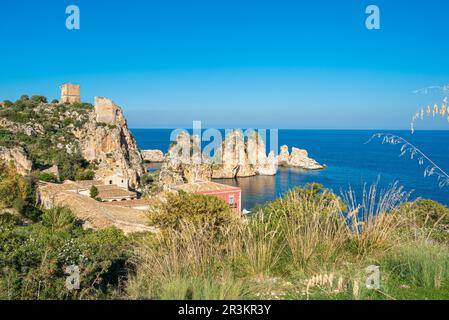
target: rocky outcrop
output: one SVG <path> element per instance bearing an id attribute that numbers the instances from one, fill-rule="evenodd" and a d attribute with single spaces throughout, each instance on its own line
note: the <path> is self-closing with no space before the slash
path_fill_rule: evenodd
<path id="1" fill-rule="evenodd" d="M 128 128 L 126 120 L 121 109 L 110 100 L 105 98 L 95 98 L 96 105 L 94 111 L 90 116 L 89 120 L 77 134 L 80 140 L 80 147 L 83 157 L 89 161 L 95 161 L 99 164 L 96 173 L 97 178 L 103 178 L 117 173 L 123 175 L 132 184 L 137 185 L 140 176 L 145 172 L 143 166 L 143 160 L 134 138 Z"/>
<path id="2" fill-rule="evenodd" d="M 265 142 L 262 137 L 254 131 L 249 132 L 245 142 L 245 136 L 241 130 L 234 130 L 227 135 L 215 154 L 213 161 L 214 166 L 213 174 L 213 178 L 229 178 L 248 177 L 258 175 L 275 175 L 277 172 L 277 164 L 273 151 L 267 158 Z"/>
<path id="3" fill-rule="evenodd" d="M 280 148 L 282 149 L 278 158 L 278 162 L 279 166 L 293 167 L 300 168 L 307 170 L 320 170 L 325 168 L 325 166 L 320 164 L 316 161 L 314 159 L 310 158 L 307 151 L 297 148 L 293 147 L 290 155 L 288 146 L 285 145 Z"/>
<path id="4" fill-rule="evenodd" d="M 8 148 L 0 146 L 0 160 L 3 160 L 5 162 L 12 162 L 15 166 L 19 174 L 25 175 L 30 174 L 33 168 L 33 162 L 28 159 L 26 154 L 22 147 L 18 147 Z"/>
<path id="5" fill-rule="evenodd" d="M 275 175 L 277 171 L 277 160 L 273 151 L 267 158 L 265 144 L 262 138 L 255 132 L 249 133 L 246 142 L 243 132 L 238 130 L 234 130 L 228 135 L 217 149 L 213 158 L 211 159 L 201 154 L 199 137 L 195 135 L 191 136 L 185 132 L 180 133 L 176 138 L 176 141 L 171 145 L 161 169 L 159 177 L 159 184 L 163 189 L 167 189 L 175 185 L 200 181 L 208 181 L 214 178 L 229 178 L 248 177 L 258 175 Z"/>
<path id="6" fill-rule="evenodd" d="M 164 162 L 165 157 L 162 151 L 160 150 L 141 150 L 141 153 L 144 161 L 154 163 L 160 163 Z"/>
<path id="7" fill-rule="evenodd" d="M 199 137 L 195 135 L 191 136 L 186 132 L 182 132 L 177 137 L 170 147 L 164 162 L 161 168 L 159 176 L 159 186 L 164 190 L 166 190 L 173 186 L 185 183 L 190 183 L 200 181 L 209 181 L 212 177 L 212 166 L 207 159 L 203 159 L 199 145 Z"/>

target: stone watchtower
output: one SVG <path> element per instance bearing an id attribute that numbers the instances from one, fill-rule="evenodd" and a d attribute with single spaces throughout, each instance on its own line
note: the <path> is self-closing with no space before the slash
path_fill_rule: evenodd
<path id="1" fill-rule="evenodd" d="M 63 84 L 60 88 L 61 92 L 61 96 L 60 103 L 74 103 L 81 102 L 80 93 L 80 85 L 72 84 Z"/>

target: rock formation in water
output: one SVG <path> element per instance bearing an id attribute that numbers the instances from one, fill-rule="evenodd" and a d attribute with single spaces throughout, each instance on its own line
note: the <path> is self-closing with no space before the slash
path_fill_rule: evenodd
<path id="1" fill-rule="evenodd" d="M 316 161 L 308 156 L 308 151 L 293 147 L 290 155 L 288 146 L 285 145 L 280 148 L 282 149 L 278 158 L 278 162 L 279 166 L 291 167 L 300 168 L 307 170 L 320 170 L 325 168 L 325 166 L 320 164 Z"/>
<path id="2" fill-rule="evenodd" d="M 265 142 L 262 137 L 254 131 L 248 132 L 246 142 L 245 137 L 241 130 L 234 130 L 227 135 L 215 154 L 213 161 L 214 165 L 213 178 L 229 178 L 248 177 L 258 175 L 275 175 L 277 172 L 277 164 L 273 151 L 267 158 Z"/>
<path id="3" fill-rule="evenodd" d="M 160 150 L 141 150 L 141 153 L 144 161 L 152 163 L 160 163 L 164 162 L 165 157 L 162 151 Z"/>
<path id="4" fill-rule="evenodd" d="M 186 132 L 182 132 L 177 135 L 175 140 L 170 147 L 164 162 L 161 168 L 159 176 L 159 186 L 165 190 L 173 186 L 185 183 L 189 183 L 199 181 L 209 181 L 212 177 L 212 166 L 208 161 L 208 159 L 203 159 L 199 145 L 199 137 L 195 135 L 191 136 Z"/>
<path id="5" fill-rule="evenodd" d="M 217 149 L 213 158 L 207 157 L 201 153 L 199 137 L 195 135 L 191 136 L 185 132 L 180 133 L 176 138 L 176 141 L 171 145 L 161 169 L 159 177 L 159 185 L 165 189 L 178 184 L 200 181 L 207 181 L 213 178 L 229 178 L 248 177 L 258 175 L 275 175 L 277 171 L 277 161 L 274 152 L 271 152 L 267 158 L 265 144 L 262 138 L 257 133 L 253 132 L 249 133 L 246 142 L 242 131 L 234 130 L 228 135 Z"/>

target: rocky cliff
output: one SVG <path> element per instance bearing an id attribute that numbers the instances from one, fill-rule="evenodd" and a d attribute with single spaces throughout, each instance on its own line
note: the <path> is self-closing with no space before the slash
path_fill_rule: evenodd
<path id="1" fill-rule="evenodd" d="M 18 173 L 22 175 L 26 175 L 32 172 L 33 167 L 33 163 L 28 159 L 26 154 L 23 148 L 19 147 L 8 148 L 0 146 L 0 160 L 5 161 L 3 162 L 8 162 L 12 161 L 14 163 Z"/>
<path id="2" fill-rule="evenodd" d="M 144 161 L 152 163 L 160 163 L 164 162 L 165 157 L 164 153 L 160 150 L 141 150 L 141 153 Z"/>
<path id="3" fill-rule="evenodd" d="M 66 179 L 74 179 L 76 175 L 93 169 L 97 178 L 101 178 L 116 173 L 120 173 L 129 179 L 131 184 L 137 184 L 139 178 L 144 172 L 142 157 L 134 139 L 128 128 L 122 110 L 110 100 L 105 98 L 95 98 L 95 106 L 80 103 L 68 104 L 58 104 L 36 103 L 30 100 L 19 100 L 9 108 L 0 110 L 0 155 L 3 160 L 11 159 L 15 162 L 22 173 L 29 173 L 31 165 L 38 169 L 58 165 L 62 176 Z"/>
<path id="4" fill-rule="evenodd" d="M 80 142 L 81 152 L 84 158 L 89 161 L 94 161 L 99 164 L 96 173 L 97 177 L 105 177 L 118 172 L 128 178 L 131 184 L 137 185 L 139 177 L 144 173 L 143 162 L 142 156 L 138 148 L 135 140 L 128 128 L 127 123 L 121 108 L 116 105 L 109 99 L 96 97 L 94 111 L 90 116 L 89 120 L 76 135 Z"/>

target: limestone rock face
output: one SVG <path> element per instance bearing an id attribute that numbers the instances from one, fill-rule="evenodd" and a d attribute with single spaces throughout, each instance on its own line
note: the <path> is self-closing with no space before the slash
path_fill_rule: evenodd
<path id="1" fill-rule="evenodd" d="M 164 162 L 165 157 L 162 151 L 160 150 L 141 150 L 141 153 L 144 161 L 156 163 L 160 163 Z"/>
<path id="2" fill-rule="evenodd" d="M 19 174 L 26 175 L 31 173 L 33 167 L 33 163 L 27 157 L 25 152 L 22 147 L 7 148 L 0 146 L 0 159 L 7 163 L 11 161 L 13 162 Z"/>
<path id="3" fill-rule="evenodd" d="M 283 166 L 301 168 L 307 170 L 320 170 L 326 168 L 313 159 L 308 156 L 308 151 L 293 147 L 290 156 L 288 146 L 285 145 L 280 148 L 282 149 L 278 158 L 278 162 L 279 166 Z"/>
<path id="4" fill-rule="evenodd" d="M 159 177 L 159 185 L 164 191 L 176 185 L 200 181 L 209 181 L 212 177 L 212 167 L 208 160 L 209 159 L 203 159 L 199 145 L 199 137 L 195 135 L 191 137 L 187 132 L 183 132 L 177 135 L 175 142 L 170 147 L 160 172 Z"/>
<path id="5" fill-rule="evenodd" d="M 248 177 L 256 175 L 255 162 L 252 164 L 248 158 L 247 150 L 244 138 L 243 132 L 239 130 L 234 130 L 226 136 L 220 147 L 216 150 L 214 159 L 212 160 L 213 164 L 213 178 L 227 178 Z M 256 143 L 252 141 L 252 150 L 251 161 L 257 158 L 257 150 Z"/>
<path id="6" fill-rule="evenodd" d="M 136 185 L 140 176 L 144 173 L 143 160 L 140 152 L 137 147 L 135 140 L 128 128 L 126 120 L 120 107 L 116 106 L 111 100 L 103 98 L 100 100 L 96 99 L 95 111 L 90 116 L 89 120 L 81 130 L 82 131 L 77 133 L 80 139 L 80 147 L 83 157 L 89 161 L 97 161 L 98 165 L 98 169 L 96 173 L 97 178 L 103 178 L 118 173 L 129 179 L 130 184 Z"/>
<path id="7" fill-rule="evenodd" d="M 287 145 L 282 145 L 281 148 L 280 153 L 278 159 L 278 165 L 281 166 L 288 166 L 290 161 L 289 148 Z"/>
<path id="8" fill-rule="evenodd" d="M 257 170 L 256 170 L 259 175 L 270 176 L 276 175 L 278 170 L 278 165 L 277 160 L 275 156 L 274 151 L 271 151 L 263 164 L 260 164 L 257 166 Z"/>

